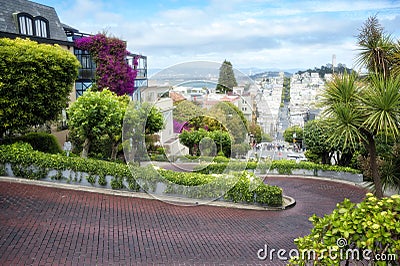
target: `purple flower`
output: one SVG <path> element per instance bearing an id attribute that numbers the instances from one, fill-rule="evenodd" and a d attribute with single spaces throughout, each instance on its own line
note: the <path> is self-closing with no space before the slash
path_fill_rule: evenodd
<path id="1" fill-rule="evenodd" d="M 119 95 L 130 94 L 134 93 L 134 84 L 137 74 L 137 70 L 128 65 L 126 61 L 126 57 L 129 53 L 126 49 L 126 43 L 120 39 L 107 37 L 103 34 L 99 34 L 89 37 L 85 37 L 75 40 L 76 47 L 80 49 L 89 51 L 97 65 L 96 74 L 97 85 L 99 89 L 108 88 Z M 138 57 L 135 57 L 133 62 L 134 66 L 138 66 Z"/>

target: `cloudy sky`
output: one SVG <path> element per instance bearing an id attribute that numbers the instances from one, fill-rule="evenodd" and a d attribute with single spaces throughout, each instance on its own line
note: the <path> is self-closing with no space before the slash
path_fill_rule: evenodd
<path id="1" fill-rule="evenodd" d="M 387 32 L 397 39 L 400 39 L 400 1 L 340 0 L 323 1 L 271 0 L 210 0 L 206 1 L 192 0 L 139 0 L 32 0 L 36 2 L 48 5 L 55 8 L 62 22 L 78 29 L 82 32 L 95 34 L 103 31 L 128 41 L 128 51 L 148 55 L 148 68 L 165 68 L 178 63 L 201 60 L 217 62 L 221 63 L 225 59 L 232 62 L 234 68 L 246 68 L 250 67 L 287 69 L 310 68 L 316 67 L 332 62 L 332 54 L 336 54 L 336 63 L 343 63 L 350 67 L 354 66 L 354 58 L 357 53 L 356 38 L 358 31 L 369 16 L 376 15 Z"/>

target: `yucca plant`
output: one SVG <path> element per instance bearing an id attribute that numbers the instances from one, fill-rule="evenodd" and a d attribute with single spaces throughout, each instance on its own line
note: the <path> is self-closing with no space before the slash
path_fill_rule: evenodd
<path id="1" fill-rule="evenodd" d="M 340 140 L 344 141 L 344 147 L 354 147 L 360 142 L 364 143 L 369 153 L 371 172 L 374 182 L 376 195 L 379 197 L 383 196 L 381 179 L 378 171 L 376 145 L 375 137 L 380 133 L 387 135 L 399 136 L 400 102 L 400 78 L 391 76 L 386 78 L 381 74 L 372 74 L 367 78 L 362 81 L 357 80 L 357 74 L 345 74 L 335 76 L 332 81 L 327 83 L 326 90 L 322 96 L 322 103 L 325 107 L 324 114 L 329 117 L 334 125 L 335 130 L 330 138 L 330 143 L 335 143 Z"/>

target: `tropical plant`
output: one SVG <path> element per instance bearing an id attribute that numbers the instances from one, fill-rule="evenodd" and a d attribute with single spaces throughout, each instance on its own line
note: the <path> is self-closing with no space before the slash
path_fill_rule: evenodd
<path id="1" fill-rule="evenodd" d="M 371 171 L 375 187 L 376 194 L 379 198 L 383 196 L 381 179 L 378 170 L 376 144 L 375 138 L 380 133 L 388 135 L 399 136 L 400 96 L 398 89 L 400 86 L 400 78 L 391 76 L 385 78 L 380 74 L 373 74 L 368 77 L 368 83 L 361 83 L 357 81 L 357 77 L 355 73 L 349 74 L 346 73 L 340 76 L 336 75 L 331 82 L 327 83 L 325 91 L 322 96 L 322 103 L 326 108 L 323 112 L 332 119 L 334 131 L 332 135 L 329 139 L 333 142 L 344 141 L 344 148 L 354 148 L 360 142 L 364 143 L 369 154 Z"/>
<path id="2" fill-rule="evenodd" d="M 373 16 L 368 18 L 364 25 L 361 29 L 358 35 L 358 44 L 360 52 L 356 60 L 357 64 L 363 67 L 365 66 L 370 73 L 381 73 L 385 77 L 389 76 L 391 67 L 392 68 L 394 52 L 396 51 L 396 47 L 390 35 L 385 33 L 376 16 Z"/>

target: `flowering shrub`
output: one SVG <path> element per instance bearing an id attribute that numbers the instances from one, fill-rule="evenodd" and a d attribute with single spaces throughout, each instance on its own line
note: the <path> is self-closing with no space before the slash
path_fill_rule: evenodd
<path id="1" fill-rule="evenodd" d="M 126 60 L 126 56 L 130 54 L 126 49 L 126 43 L 120 39 L 107 37 L 103 34 L 99 34 L 89 37 L 85 37 L 75 40 L 76 47 L 80 49 L 89 51 L 93 57 L 97 65 L 96 72 L 96 83 L 99 89 L 107 88 L 107 87 L 118 95 L 131 94 L 134 92 L 134 81 L 137 75 L 137 70 L 130 67 Z M 137 66 L 139 58 L 135 57 L 133 62 L 134 66 Z"/>
<path id="2" fill-rule="evenodd" d="M 399 265 L 400 259 L 400 195 L 394 195 L 390 197 L 379 199 L 374 197 L 372 193 L 368 193 L 363 201 L 359 204 L 353 203 L 347 199 L 337 205 L 333 212 L 323 217 L 319 217 L 314 214 L 309 220 L 312 222 L 314 227 L 309 235 L 295 239 L 294 241 L 298 248 L 298 254 L 292 258 L 290 265 L 345 265 L 377 265 Z"/>
<path id="3" fill-rule="evenodd" d="M 189 123 L 187 121 L 181 122 L 178 121 L 174 119 L 173 121 L 173 125 L 174 133 L 180 133 L 184 130 L 187 130 L 187 132 L 190 128 Z"/>

